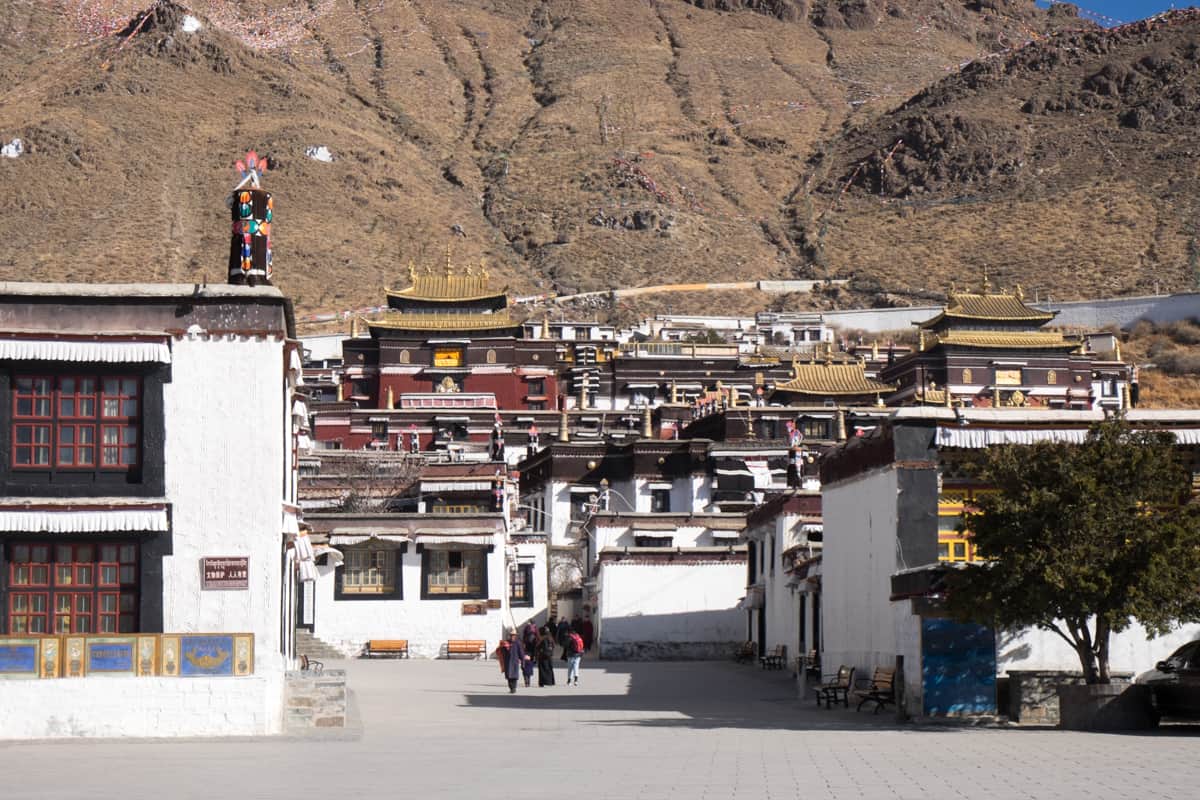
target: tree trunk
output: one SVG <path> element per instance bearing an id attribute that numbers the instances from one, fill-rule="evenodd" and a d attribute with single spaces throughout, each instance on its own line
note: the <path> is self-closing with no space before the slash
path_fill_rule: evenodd
<path id="1" fill-rule="evenodd" d="M 1098 669 L 1097 683 L 1108 685 L 1111 681 L 1109 670 L 1109 662 L 1110 626 L 1102 617 L 1098 617 L 1095 640 Z"/>

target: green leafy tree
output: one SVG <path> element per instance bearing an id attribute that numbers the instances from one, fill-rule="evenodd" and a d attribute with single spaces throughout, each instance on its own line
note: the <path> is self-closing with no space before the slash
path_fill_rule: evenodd
<path id="1" fill-rule="evenodd" d="M 1135 430 L 1119 416 L 1093 426 L 1082 444 L 1054 443 L 998 446 L 981 453 L 974 466 L 982 483 L 997 491 L 981 495 L 975 511 L 965 515 L 963 527 L 970 530 L 982 561 L 949 576 L 948 608 L 956 617 L 1010 629 L 1033 626 L 1056 633 L 1076 651 L 1088 683 L 1109 683 L 1109 637 L 1139 621 L 1152 636 L 1166 633 L 1179 623 L 1200 620 L 1200 509 L 1193 499 L 1186 453 L 1168 432 Z"/>

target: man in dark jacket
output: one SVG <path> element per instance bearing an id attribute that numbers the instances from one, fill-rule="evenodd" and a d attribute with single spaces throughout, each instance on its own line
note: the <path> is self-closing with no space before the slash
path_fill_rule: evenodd
<path id="1" fill-rule="evenodd" d="M 566 647 L 567 635 L 570 630 L 570 623 L 564 616 L 559 622 L 556 631 L 555 639 L 559 646 L 565 648 L 562 657 L 562 661 L 567 659 Z"/>
<path id="2" fill-rule="evenodd" d="M 515 629 L 510 634 L 505 660 L 505 675 L 511 693 L 516 693 L 517 681 L 521 678 L 524 662 L 531 658 L 526 653 Z"/>

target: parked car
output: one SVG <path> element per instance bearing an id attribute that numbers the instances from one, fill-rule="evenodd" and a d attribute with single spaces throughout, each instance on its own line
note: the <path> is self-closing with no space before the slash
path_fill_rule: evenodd
<path id="1" fill-rule="evenodd" d="M 1136 682 L 1150 687 L 1153 707 L 1158 717 L 1168 717 L 1200 719 L 1200 639 L 1183 645 L 1165 660 L 1157 663 L 1154 669 L 1138 676 Z"/>

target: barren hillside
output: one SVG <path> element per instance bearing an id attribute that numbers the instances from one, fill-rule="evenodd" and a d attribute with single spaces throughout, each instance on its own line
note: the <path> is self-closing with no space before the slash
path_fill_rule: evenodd
<path id="1" fill-rule="evenodd" d="M 265 184 L 277 196 L 276 280 L 304 313 L 372 305 L 409 259 L 434 263 L 451 244 L 457 261 L 483 257 L 519 291 L 579 290 L 678 281 L 849 274 L 880 280 L 886 289 L 941 288 L 940 280 L 973 275 L 980 261 L 1039 274 L 1063 296 L 1138 287 L 1134 272 L 1150 262 L 1161 280 L 1181 285 L 1183 189 L 1195 168 L 1172 137 L 1151 184 L 1128 164 L 1155 161 L 1158 128 L 1124 126 L 1120 110 L 1021 110 L 1018 104 L 1082 82 L 1101 56 L 1077 50 L 1091 46 L 1132 56 L 1147 34 L 1077 34 L 1044 40 L 1050 30 L 1087 28 L 1064 7 L 1044 13 L 1027 0 L 339 0 L 168 3 L 65 0 L 12 0 L 0 18 L 0 145 L 21 137 L 26 151 L 0 161 L 0 277 L 75 280 L 221 280 L 225 269 L 226 195 L 234 180 L 232 161 L 251 146 L 272 160 Z M 938 103 L 965 119 L 996 119 L 998 158 L 1019 124 L 1050 132 L 1078 126 L 1077 142 L 1105 142 L 1099 154 L 1037 162 L 1064 175 L 1027 199 L 1006 183 L 953 172 L 921 198 L 889 182 L 882 199 L 863 169 L 840 205 L 825 215 L 854 165 L 908 132 L 903 115 Z M 956 74 L 961 64 L 1032 39 L 1046 41 L 1030 53 L 1059 52 L 1039 67 L 1025 52 Z M 1086 259 L 1037 231 L 1080 225 Z M 1192 74 L 1187 60 L 1162 72 L 1163 81 Z M 980 219 L 1006 226 L 1007 236 L 983 236 Z M 1019 62 L 1026 77 L 1003 78 L 1004 65 Z M 886 113 L 943 78 L 903 112 Z M 305 156 L 318 145 L 329 148 L 331 163 Z M 1163 58 L 1182 57 L 1183 35 Z M 1115 277 L 1094 271 L 1103 254 Z"/>
<path id="2" fill-rule="evenodd" d="M 797 236 L 826 273 L 857 276 L 859 286 L 936 290 L 986 269 L 1005 284 L 1020 282 L 1043 297 L 1103 296 L 1196 288 L 1200 281 L 1197 125 L 1200 121 L 1200 12 L 1191 9 L 1112 31 L 1075 32 L 1048 38 L 1005 56 L 977 61 L 888 113 L 833 139 L 813 161 L 806 188 L 793 199 Z"/>

